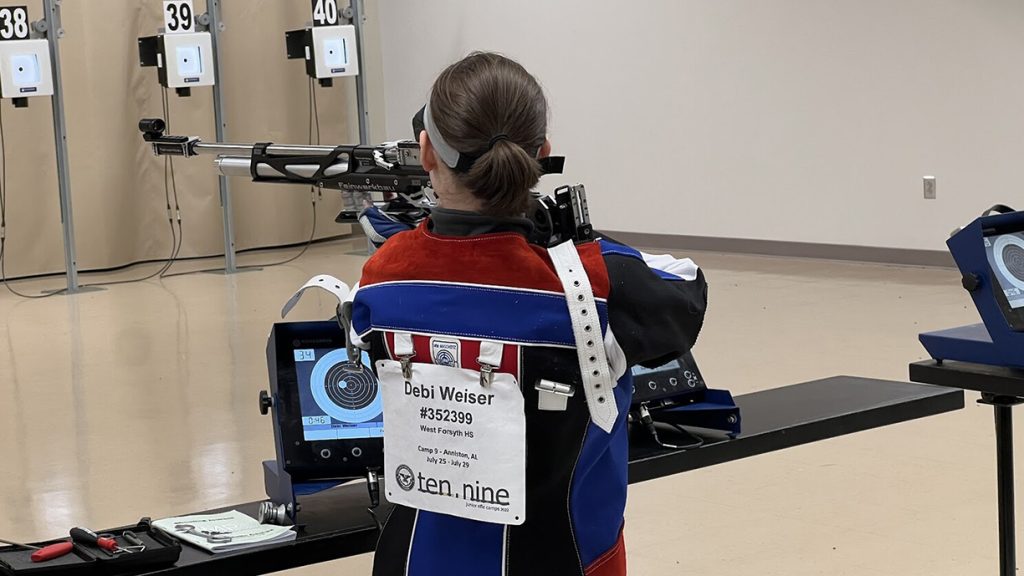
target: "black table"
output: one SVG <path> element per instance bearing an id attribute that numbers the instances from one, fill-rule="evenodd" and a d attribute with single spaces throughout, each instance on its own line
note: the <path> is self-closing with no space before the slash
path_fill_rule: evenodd
<path id="1" fill-rule="evenodd" d="M 742 409 L 743 433 L 734 440 L 712 439 L 699 448 L 687 451 L 665 450 L 644 441 L 631 446 L 630 482 L 635 483 L 878 427 L 957 410 L 964 406 L 963 391 L 923 385 L 841 376 L 739 396 L 735 399 Z M 262 574 L 355 555 L 372 551 L 376 543 L 376 529 L 365 508 L 368 501 L 364 484 L 354 484 L 340 487 L 301 499 L 299 536 L 294 542 L 231 553 L 211 555 L 186 545 L 175 567 L 152 573 L 185 576 L 215 573 L 238 575 Z M 235 509 L 255 516 L 259 503 L 252 502 L 207 512 Z"/>
<path id="2" fill-rule="evenodd" d="M 981 392 L 980 403 L 993 406 L 994 412 L 996 441 L 1000 576 L 1013 576 L 1016 572 L 1015 541 L 1014 480 L 1014 465 L 1012 419 L 1012 407 L 1024 401 L 1024 370 L 953 361 L 928 360 L 910 364 L 910 377 L 912 381 L 965 390 Z"/>

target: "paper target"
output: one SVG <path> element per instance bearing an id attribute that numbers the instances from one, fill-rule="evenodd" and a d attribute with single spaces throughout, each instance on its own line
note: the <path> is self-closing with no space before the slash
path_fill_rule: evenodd
<path id="1" fill-rule="evenodd" d="M 310 379 L 311 392 L 316 403 L 327 415 L 344 423 L 357 424 L 369 421 L 381 414 L 383 408 L 379 383 L 370 368 L 349 361 L 346 349 L 337 349 L 326 354 L 314 365 Z"/>
<path id="2" fill-rule="evenodd" d="M 1024 290 L 1024 238 L 1014 235 L 1003 235 L 996 240 L 993 246 L 993 254 L 996 266 L 1002 276 L 1016 288 Z"/>

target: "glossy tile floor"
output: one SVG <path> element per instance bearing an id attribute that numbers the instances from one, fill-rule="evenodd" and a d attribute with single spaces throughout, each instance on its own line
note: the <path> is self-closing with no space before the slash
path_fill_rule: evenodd
<path id="1" fill-rule="evenodd" d="M 0 291 L 0 537 L 27 540 L 58 536 L 75 524 L 101 527 L 263 498 L 260 460 L 273 457 L 272 424 L 257 412 L 257 392 L 267 386 L 264 340 L 284 301 L 311 275 L 325 271 L 353 283 L 362 264 L 361 239 L 317 245 L 295 264 L 232 276 L 200 274 L 114 287 L 102 292 L 27 302 Z M 990 408 L 976 406 L 970 393 L 966 410 L 771 454 L 638 485 L 631 489 L 627 522 L 630 573 L 635 575 L 720 574 L 756 575 L 991 574 L 996 572 L 996 525 L 993 433 Z M 974 313 L 954 271 L 696 253 L 711 283 L 711 313 L 695 354 L 709 383 L 741 393 L 839 374 L 906 379 L 907 363 L 924 357 L 915 337 L 919 331 L 974 321 Z M 305 574 L 369 574 L 370 558 L 365 556 L 297 570 Z M 319 319 L 332 312 L 327 298 L 307 297 L 289 319 Z M 17 284 L 23 290 L 60 286 L 61 279 Z M 273 261 L 282 254 L 247 255 L 248 262 Z M 211 263 L 177 264 L 181 271 Z M 114 277 L 142 276 L 137 269 Z"/>

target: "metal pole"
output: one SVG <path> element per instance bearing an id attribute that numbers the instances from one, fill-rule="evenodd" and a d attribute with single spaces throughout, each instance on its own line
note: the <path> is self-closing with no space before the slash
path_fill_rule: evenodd
<path id="1" fill-rule="evenodd" d="M 1000 576 L 1012 576 L 1016 575 L 1015 539 L 1014 479 L 1012 414 L 1012 404 L 996 397 L 994 405 L 997 452 L 997 472 Z"/>
<path id="2" fill-rule="evenodd" d="M 58 42 L 64 33 L 61 23 L 60 5 L 62 0 L 43 0 L 44 20 L 47 25 L 47 38 L 51 57 L 54 93 L 51 99 L 56 152 L 56 162 L 63 233 L 67 286 L 66 293 L 71 294 L 79 292 L 72 205 L 70 191 L 70 179 L 68 163 L 67 135 L 64 108 L 59 46 Z"/>
<path id="3" fill-rule="evenodd" d="M 357 108 L 359 129 L 360 145 L 370 145 L 370 132 L 366 74 L 364 52 L 364 20 L 365 16 L 363 0 L 350 0 L 356 37 L 359 72 L 356 78 Z M 359 194 L 353 194 L 354 206 L 358 211 L 359 204 L 365 201 L 365 195 Z M 373 244 L 367 237 L 367 255 L 372 255 L 376 249 Z"/>
<path id="4" fill-rule="evenodd" d="M 370 145 L 370 135 L 366 72 L 364 65 L 364 20 L 365 16 L 363 0 L 351 0 L 353 23 L 355 27 L 359 73 L 356 78 L 357 107 L 359 119 L 359 129 L 360 145 Z"/>
<path id="5" fill-rule="evenodd" d="M 224 101 L 221 86 L 223 80 L 220 71 L 219 38 L 222 27 L 220 11 L 220 0 L 207 0 L 207 10 L 210 19 L 209 24 L 213 54 L 213 61 L 215 81 L 213 88 L 214 109 L 217 141 L 221 142 L 225 141 L 225 134 L 226 122 L 224 116 Z M 227 176 L 219 175 L 220 200 L 222 208 L 224 241 L 225 259 L 224 273 L 229 274 L 237 272 L 233 224 L 233 216 L 231 194 Z"/>

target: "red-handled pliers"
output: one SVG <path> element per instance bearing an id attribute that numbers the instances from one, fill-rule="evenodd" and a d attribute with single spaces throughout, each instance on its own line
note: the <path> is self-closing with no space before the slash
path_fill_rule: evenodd
<path id="1" fill-rule="evenodd" d="M 0 543 L 8 544 L 17 547 L 34 550 L 30 557 L 31 561 L 36 563 L 48 561 L 65 555 L 71 552 L 74 544 L 70 541 L 66 541 L 48 545 L 44 547 L 33 546 L 5 540 L 0 539 Z"/>

